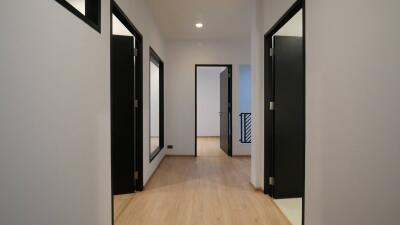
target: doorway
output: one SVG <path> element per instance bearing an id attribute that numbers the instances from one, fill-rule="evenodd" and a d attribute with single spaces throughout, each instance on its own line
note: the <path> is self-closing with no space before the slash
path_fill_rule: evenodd
<path id="1" fill-rule="evenodd" d="M 198 156 L 198 141 L 203 140 L 208 143 L 219 143 L 219 148 L 229 156 L 232 156 L 232 65 L 228 64 L 197 64 L 195 67 L 195 156 Z"/>
<path id="2" fill-rule="evenodd" d="M 112 1 L 111 22 L 110 52 L 111 64 L 111 156 L 112 200 L 112 207 L 113 223 L 118 215 L 118 211 L 123 202 L 125 195 L 143 190 L 143 117 L 143 88 L 142 74 L 143 68 L 143 51 L 142 36 L 114 1 Z"/>
<path id="3" fill-rule="evenodd" d="M 282 211 L 294 225 L 304 224 L 304 188 L 305 164 L 305 49 L 303 1 L 297 1 L 271 29 L 265 36 L 265 124 L 265 138 L 264 189 L 265 193 L 271 196 Z"/>
<path id="4" fill-rule="evenodd" d="M 252 144 L 251 143 L 252 119 L 252 110 L 251 101 L 252 91 L 251 65 L 247 64 L 240 64 L 239 67 L 239 80 L 238 84 L 239 88 L 239 99 L 238 103 L 239 113 L 240 135 L 239 142 L 243 145 L 247 144 L 248 145 Z M 252 151 L 249 149 L 245 149 L 250 153 Z"/>

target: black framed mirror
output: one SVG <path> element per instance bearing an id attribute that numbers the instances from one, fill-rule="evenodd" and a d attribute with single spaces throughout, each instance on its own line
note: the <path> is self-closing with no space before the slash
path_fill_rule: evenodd
<path id="1" fill-rule="evenodd" d="M 163 148 L 164 146 L 164 63 L 155 51 L 150 47 L 149 73 L 150 87 L 150 134 L 149 138 L 150 146 L 149 152 L 150 162 L 154 159 Z"/>

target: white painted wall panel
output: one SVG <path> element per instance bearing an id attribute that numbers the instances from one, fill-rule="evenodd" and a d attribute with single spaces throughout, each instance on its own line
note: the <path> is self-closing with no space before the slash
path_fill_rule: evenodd
<path id="1" fill-rule="evenodd" d="M 102 0 L 102 34 L 100 34 L 55 1 L 2 0 L 0 4 L 0 21 L 1 33 L 0 50 L 0 219 L 0 224 L 15 225 L 71 224 L 109 225 L 111 221 L 110 120 L 110 64 L 109 1 Z"/>
<path id="2" fill-rule="evenodd" d="M 398 173 L 400 169 L 400 90 L 400 28 L 399 1 L 390 0 L 374 1 L 355 0 L 350 2 L 343 0 L 332 1 L 324 0 L 307 0 L 306 65 L 307 96 L 306 131 L 306 225 L 339 225 L 356 224 L 373 225 L 377 224 L 394 225 L 399 223 L 398 205 L 400 201 L 400 177 Z"/>
<path id="3" fill-rule="evenodd" d="M 2 30 L 0 46 L 0 153 L 0 224 L 15 225 L 38 225 L 49 224 L 72 225 L 110 225 L 111 219 L 110 117 L 110 1 L 102 0 L 101 34 L 97 32 L 55 1 L 5 0 L 0 2 L 0 26 Z M 165 42 L 143 0 L 118 0 L 120 6 L 145 37 L 144 48 L 144 119 L 144 151 L 147 156 L 149 149 L 149 128 L 148 117 L 149 100 L 148 57 L 150 44 L 166 60 L 164 49 Z M 148 158 L 144 158 L 145 182 L 164 156 L 164 151 L 150 164 Z"/>
<path id="4" fill-rule="evenodd" d="M 165 81 L 166 93 L 166 109 L 165 113 L 166 123 L 166 145 L 174 145 L 174 149 L 168 150 L 168 154 L 183 155 L 194 155 L 195 137 L 195 64 L 233 64 L 233 116 L 238 117 L 238 84 L 239 64 L 248 64 L 250 61 L 250 41 L 208 41 L 204 42 L 192 41 L 168 41 L 168 64 L 166 64 L 166 69 L 168 76 Z M 249 145 L 243 145 L 239 143 L 239 125 L 236 120 L 232 120 L 237 122 L 233 124 L 233 154 L 249 154 L 250 150 Z"/>

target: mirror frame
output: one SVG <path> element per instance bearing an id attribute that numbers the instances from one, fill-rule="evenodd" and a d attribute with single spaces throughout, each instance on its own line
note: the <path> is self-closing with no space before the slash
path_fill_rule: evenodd
<path id="1" fill-rule="evenodd" d="M 150 162 L 159 154 L 164 147 L 164 65 L 163 61 L 153 49 L 150 45 L 149 52 L 150 52 L 149 57 L 149 158 Z M 160 139 L 158 148 L 152 153 L 151 144 L 151 62 L 153 62 L 159 65 L 159 133 Z"/>

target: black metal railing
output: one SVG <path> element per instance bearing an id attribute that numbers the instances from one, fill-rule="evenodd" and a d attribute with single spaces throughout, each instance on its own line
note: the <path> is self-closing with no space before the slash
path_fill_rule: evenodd
<path id="1" fill-rule="evenodd" d="M 251 113 L 241 113 L 240 115 L 239 113 L 240 119 L 240 142 L 243 143 L 251 143 Z"/>

